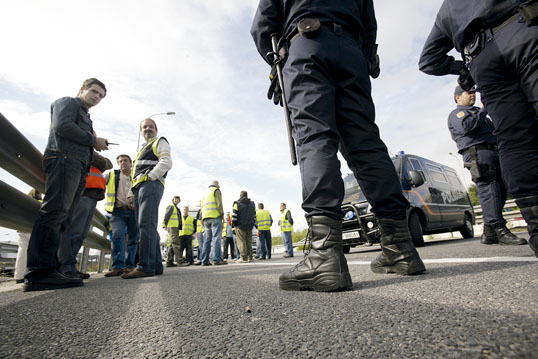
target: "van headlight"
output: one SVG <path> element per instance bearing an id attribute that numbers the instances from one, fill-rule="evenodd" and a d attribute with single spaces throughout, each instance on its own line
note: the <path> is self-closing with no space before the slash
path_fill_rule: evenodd
<path id="1" fill-rule="evenodd" d="M 354 218 L 355 216 L 355 215 L 354 211 L 350 210 L 348 211 L 347 211 L 345 215 L 345 219 L 350 220 Z"/>

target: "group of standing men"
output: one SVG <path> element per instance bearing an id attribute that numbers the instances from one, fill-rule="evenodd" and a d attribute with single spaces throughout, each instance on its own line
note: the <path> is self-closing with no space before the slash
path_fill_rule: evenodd
<path id="1" fill-rule="evenodd" d="M 90 226 L 97 197 L 91 196 L 86 183 L 96 182 L 101 190 L 106 186 L 106 208 L 111 214 L 113 262 L 111 273 L 125 279 L 145 277 L 163 273 L 160 251 L 160 243 L 157 231 L 158 207 L 163 193 L 165 177 L 172 165 L 169 142 L 163 137 L 157 137 L 157 124 L 151 119 L 142 120 L 140 130 L 146 140 L 131 166 L 131 158 L 127 155 L 121 155 L 116 159 L 121 169 L 110 172 L 106 180 L 101 171 L 112 167 L 110 162 L 99 165 L 95 160 L 101 158 L 93 152 L 108 150 L 108 140 L 97 136 L 88 110 L 99 103 L 106 95 L 106 86 L 94 77 L 84 81 L 76 97 L 66 97 L 56 100 L 51 107 L 51 123 L 48 142 L 43 156 L 43 165 L 46 175 L 45 196 L 31 233 L 28 251 L 28 271 L 25 275 L 24 291 L 34 291 L 82 286 L 86 275 L 77 271 L 73 261 Z M 127 259 L 123 259 L 123 242 L 126 230 L 128 234 Z M 135 268 L 134 259 L 138 242 L 139 261 Z M 77 217 L 77 222 L 71 225 L 76 213 L 85 214 L 85 218 Z M 67 236 L 74 228 L 82 228 L 77 235 Z M 69 237 L 81 242 L 64 243 Z M 60 260 L 64 257 L 71 260 Z M 81 198 L 84 190 L 85 196 Z"/>

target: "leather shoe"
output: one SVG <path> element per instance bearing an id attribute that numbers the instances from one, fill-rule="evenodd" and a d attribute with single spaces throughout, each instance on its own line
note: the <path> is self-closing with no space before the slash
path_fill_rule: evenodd
<path id="1" fill-rule="evenodd" d="M 226 265 L 229 264 L 225 261 L 220 260 L 222 261 L 213 262 L 212 265 Z"/>
<path id="2" fill-rule="evenodd" d="M 63 274 L 55 270 L 48 275 L 41 277 L 27 278 L 24 283 L 23 292 L 36 291 L 58 289 L 74 287 L 83 286 L 83 281 L 79 278 L 71 278 Z"/>
<path id="3" fill-rule="evenodd" d="M 113 268 L 112 270 L 104 274 L 105 277 L 113 277 L 122 275 L 122 274 L 124 271 L 122 269 L 118 268 Z"/>
<path id="4" fill-rule="evenodd" d="M 128 273 L 123 273 L 121 276 L 121 278 L 126 279 L 132 279 L 136 278 L 151 277 L 155 275 L 152 273 L 147 273 L 136 269 Z"/>
<path id="5" fill-rule="evenodd" d="M 124 268 L 123 272 L 126 273 L 132 272 L 132 271 L 136 269 L 132 267 L 127 267 L 125 268 Z"/>

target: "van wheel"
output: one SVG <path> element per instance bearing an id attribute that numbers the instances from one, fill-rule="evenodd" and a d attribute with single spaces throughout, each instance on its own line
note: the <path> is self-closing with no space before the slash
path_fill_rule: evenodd
<path id="1" fill-rule="evenodd" d="M 350 253 L 350 250 L 351 246 L 345 245 L 343 247 L 343 252 L 346 254 Z"/>
<path id="2" fill-rule="evenodd" d="M 474 230 L 471 217 L 467 214 L 465 214 L 464 223 L 460 230 L 461 235 L 466 239 L 469 239 L 474 237 Z"/>
<path id="3" fill-rule="evenodd" d="M 409 229 L 412 239 L 412 241 L 415 247 L 422 247 L 425 245 L 424 243 L 422 227 L 418 216 L 415 212 L 412 212 L 409 217 Z"/>

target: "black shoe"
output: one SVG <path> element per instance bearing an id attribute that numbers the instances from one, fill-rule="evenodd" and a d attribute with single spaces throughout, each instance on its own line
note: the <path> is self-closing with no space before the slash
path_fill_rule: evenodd
<path id="1" fill-rule="evenodd" d="M 493 244 L 497 244 L 499 243 L 496 232 L 495 231 L 492 226 L 485 224 L 483 226 L 483 235 L 482 235 L 480 243 L 489 245 Z"/>
<path id="2" fill-rule="evenodd" d="M 177 265 L 173 263 L 168 263 L 167 262 L 166 267 L 177 267 Z"/>
<path id="3" fill-rule="evenodd" d="M 352 283 L 347 264 L 342 247 L 342 221 L 323 216 L 313 216 L 306 219 L 309 225 L 309 231 L 307 237 L 309 244 L 309 249 L 303 260 L 290 270 L 282 274 L 279 279 L 279 285 L 280 289 L 293 291 L 304 290 L 311 290 L 325 292 L 348 289 L 352 287 Z"/>
<path id="4" fill-rule="evenodd" d="M 526 245 L 527 241 L 523 238 L 518 237 L 511 232 L 506 226 L 505 224 L 498 224 L 493 227 L 500 245 Z"/>
<path id="5" fill-rule="evenodd" d="M 88 273 L 83 273 L 79 271 L 75 272 L 81 276 L 83 280 L 89 279 L 90 278 L 90 274 Z"/>
<path id="6" fill-rule="evenodd" d="M 47 290 L 60 289 L 74 287 L 83 286 L 83 282 L 81 278 L 72 278 L 65 275 L 55 270 L 47 276 L 31 278 L 26 279 L 23 289 L 24 292 L 35 291 Z"/>
<path id="7" fill-rule="evenodd" d="M 18 284 L 20 284 L 24 283 L 24 279 L 17 279 L 14 281 Z"/>
<path id="8" fill-rule="evenodd" d="M 410 275 L 423 273 L 426 269 L 418 253 L 412 243 L 406 219 L 398 220 L 387 218 L 379 218 L 379 222 L 381 233 L 381 243 L 382 253 L 371 262 L 371 270 L 375 273 L 395 273 L 403 275 Z"/>
<path id="9" fill-rule="evenodd" d="M 155 275 L 162 275 L 164 273 L 164 269 L 159 269 L 161 270 L 156 270 L 155 273 Z"/>

